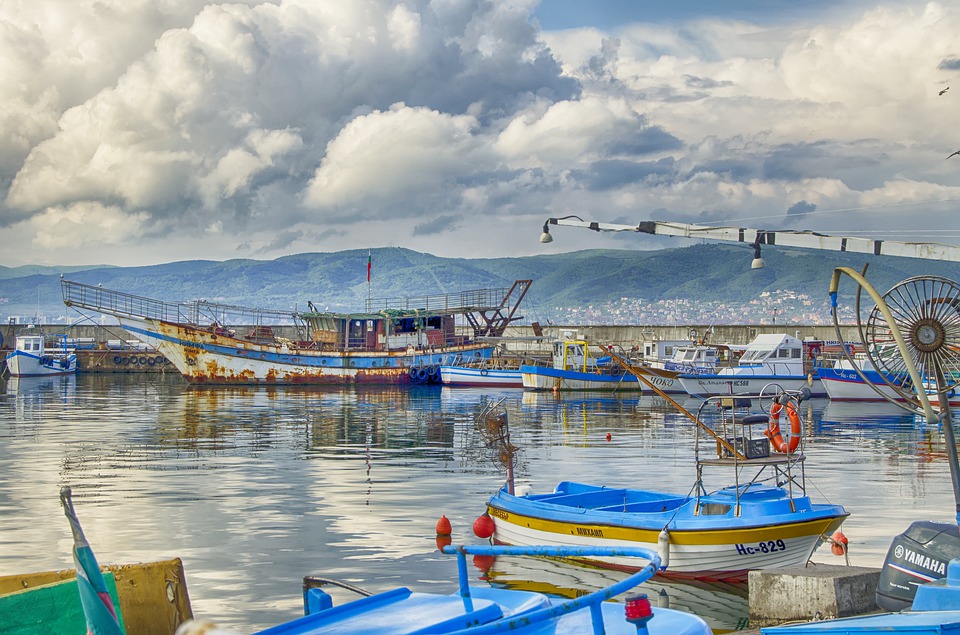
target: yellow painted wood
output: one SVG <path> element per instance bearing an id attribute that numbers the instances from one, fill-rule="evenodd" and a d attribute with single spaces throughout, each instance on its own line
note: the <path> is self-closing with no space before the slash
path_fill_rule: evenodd
<path id="1" fill-rule="evenodd" d="M 178 557 L 170 560 L 156 562 L 106 566 L 102 568 L 104 572 L 110 572 L 115 579 L 120 608 L 129 635 L 172 635 L 180 623 L 193 618 L 182 562 Z M 0 576 L 0 595 L 74 578 L 76 573 L 72 569 L 18 575 Z"/>

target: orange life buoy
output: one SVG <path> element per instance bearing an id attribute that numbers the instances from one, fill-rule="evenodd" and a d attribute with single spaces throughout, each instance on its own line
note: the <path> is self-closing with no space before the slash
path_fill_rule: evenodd
<path id="1" fill-rule="evenodd" d="M 784 440 L 780 430 L 779 421 L 781 412 L 784 407 L 778 402 L 774 402 L 770 415 L 769 426 L 763 434 L 769 438 L 774 451 L 782 453 L 793 453 L 799 445 L 802 428 L 799 416 L 792 402 L 788 401 L 786 407 L 788 418 L 790 422 L 790 438 L 788 442 Z"/>

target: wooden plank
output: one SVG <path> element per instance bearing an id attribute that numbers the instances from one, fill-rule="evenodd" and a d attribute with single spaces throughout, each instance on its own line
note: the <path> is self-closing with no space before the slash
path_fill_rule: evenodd
<path id="1" fill-rule="evenodd" d="M 128 632 L 137 635 L 172 635 L 180 624 L 193 618 L 182 562 L 178 557 L 170 560 L 146 563 L 104 566 L 101 570 L 111 573 L 115 580 L 120 609 Z M 72 569 L 5 576 L 0 576 L 0 595 L 74 578 L 76 573 Z M 0 632 L 7 632 L 1 627 Z"/>
<path id="2" fill-rule="evenodd" d="M 23 589 L 0 596 L 0 631 L 6 635 L 35 635 L 40 632 L 49 635 L 75 635 L 86 632 L 86 622 L 76 580 L 73 578 Z M 119 606 L 116 581 L 113 573 L 105 572 L 104 579 L 108 591 L 113 599 L 115 607 Z M 119 622 L 124 633 L 123 611 L 121 607 L 118 611 Z"/>

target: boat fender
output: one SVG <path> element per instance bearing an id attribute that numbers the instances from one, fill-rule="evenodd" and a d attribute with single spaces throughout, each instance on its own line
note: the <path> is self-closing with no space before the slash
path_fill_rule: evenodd
<path id="1" fill-rule="evenodd" d="M 114 356 L 113 361 L 115 365 L 120 364 L 121 360 L 120 356 Z"/>
<path id="2" fill-rule="evenodd" d="M 668 530 L 664 527 L 659 534 L 658 539 L 658 551 L 661 558 L 661 563 L 660 570 L 665 571 L 669 565 L 670 537 Z"/>

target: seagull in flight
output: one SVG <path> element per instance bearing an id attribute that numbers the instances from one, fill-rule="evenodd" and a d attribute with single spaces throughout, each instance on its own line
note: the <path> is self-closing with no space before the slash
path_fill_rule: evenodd
<path id="1" fill-rule="evenodd" d="M 948 155 L 947 159 L 948 159 L 956 155 L 960 155 L 960 150 L 956 151 L 955 151 L 949 155 Z"/>
<path id="2" fill-rule="evenodd" d="M 941 96 L 948 91 L 950 87 L 949 86 L 939 91 L 938 95 Z"/>

